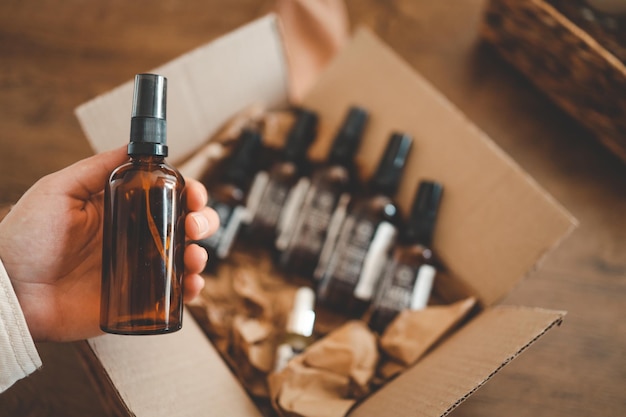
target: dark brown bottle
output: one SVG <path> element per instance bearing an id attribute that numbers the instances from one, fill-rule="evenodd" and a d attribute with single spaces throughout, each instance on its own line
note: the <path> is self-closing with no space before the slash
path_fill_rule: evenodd
<path id="1" fill-rule="evenodd" d="M 184 179 L 177 170 L 167 164 L 164 159 L 168 152 L 166 141 L 166 92 L 167 80 L 162 76 L 151 74 L 137 74 L 135 81 L 130 140 L 128 147 L 129 161 L 114 170 L 105 188 L 104 203 L 103 256 L 100 328 L 106 332 L 131 335 L 168 333 L 179 330 L 182 325 L 182 306 L 185 235 L 184 225 L 185 207 Z"/>
<path id="2" fill-rule="evenodd" d="M 246 221 L 248 214 L 245 204 L 249 188 L 257 168 L 256 161 L 261 150 L 261 135 L 254 129 L 244 129 L 239 138 L 235 150 L 225 163 L 224 170 L 214 181 L 208 180 L 204 181 L 207 186 L 209 193 L 208 206 L 213 208 L 218 214 L 220 221 L 220 225 L 217 231 L 208 238 L 195 242 L 207 250 L 209 257 L 207 264 L 207 270 L 213 270 L 221 259 L 226 258 L 229 254 L 242 225 Z"/>
<path id="3" fill-rule="evenodd" d="M 313 173 L 310 183 L 293 225 L 285 225 L 284 234 L 278 237 L 276 245 L 280 255 L 279 264 L 287 271 L 310 279 L 318 262 L 321 251 L 326 239 L 334 239 L 345 214 L 345 210 L 350 198 L 349 192 L 354 186 L 356 179 L 353 160 L 361 139 L 368 117 L 367 111 L 357 107 L 352 107 L 334 140 L 327 163 Z"/>
<path id="4" fill-rule="evenodd" d="M 379 277 L 390 250 L 395 242 L 399 220 L 399 211 L 393 197 L 396 193 L 412 144 L 412 138 L 405 134 L 393 133 L 389 140 L 376 172 L 369 182 L 367 194 L 356 198 L 349 205 L 346 218 L 343 224 L 335 245 L 325 247 L 314 275 L 320 279 L 317 287 L 318 300 L 327 307 L 351 317 L 359 317 L 364 313 L 369 304 Z"/>
<path id="5" fill-rule="evenodd" d="M 303 109 L 299 109 L 295 124 L 288 134 L 285 146 L 282 152 L 282 160 L 272 165 L 268 171 L 260 171 L 256 176 L 249 195 L 247 206 L 251 220 L 246 234 L 254 244 L 272 247 L 281 228 L 280 219 L 285 203 L 298 197 L 290 196 L 290 192 L 302 177 L 309 173 L 310 165 L 307 159 L 307 152 L 310 145 L 316 137 L 318 121 L 318 117 L 316 113 Z"/>
<path id="6" fill-rule="evenodd" d="M 414 201 L 410 219 L 405 231 L 401 236 L 401 244 L 396 247 L 390 260 L 387 264 L 371 307 L 370 327 L 381 334 L 387 326 L 397 315 L 401 311 L 405 309 L 419 310 L 427 306 L 437 268 L 437 263 L 431 248 L 432 239 L 443 188 L 438 182 L 422 181 L 420 185 Z"/>

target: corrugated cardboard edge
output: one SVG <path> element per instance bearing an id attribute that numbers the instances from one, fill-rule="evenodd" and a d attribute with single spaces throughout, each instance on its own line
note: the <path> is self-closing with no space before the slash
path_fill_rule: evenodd
<path id="1" fill-rule="evenodd" d="M 526 350 L 540 338 L 553 328 L 562 324 L 564 318 L 567 313 L 566 311 L 552 311 L 544 309 L 536 308 L 534 310 L 542 313 L 555 314 L 558 316 L 552 322 L 512 355 L 507 358 L 495 369 L 478 385 L 471 390 L 447 409 L 442 415 L 442 417 L 446 416 L 452 412 L 456 408 L 479 389 L 497 373 Z M 505 308 L 504 306 L 499 308 Z"/>
<path id="2" fill-rule="evenodd" d="M 102 365 L 96 353 L 92 348 L 88 341 L 84 340 L 74 344 L 79 354 L 83 366 L 86 372 L 98 394 L 100 400 L 108 415 L 114 417 L 119 417 L 136 416 L 131 412 L 126 405 L 108 374 Z"/>
<path id="3" fill-rule="evenodd" d="M 384 415 L 407 416 L 446 416 L 476 391 L 505 366 L 517 357 L 555 325 L 560 325 L 566 312 L 524 307 L 498 306 L 487 310 L 452 335 L 422 360 L 368 398 L 350 413 L 351 417 Z"/>
<path id="4" fill-rule="evenodd" d="M 284 106 L 288 100 L 288 68 L 282 40 L 282 30 L 276 15 L 270 14 L 182 55 L 151 71 L 168 77 L 168 126 L 169 162 L 176 165 L 185 160 L 204 144 L 225 122 L 238 112 L 254 104 L 276 107 Z M 133 79 L 77 107 L 75 113 L 92 148 L 96 153 L 116 148 L 128 143 L 133 89 Z"/>

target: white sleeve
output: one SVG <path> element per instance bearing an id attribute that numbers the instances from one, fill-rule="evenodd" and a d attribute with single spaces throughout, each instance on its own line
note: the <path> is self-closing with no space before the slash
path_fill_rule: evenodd
<path id="1" fill-rule="evenodd" d="M 33 340 L 28 329 L 26 321 L 4 266 L 0 259 L 0 392 L 4 391 L 17 381 L 29 375 L 41 366 L 41 360 L 38 354 Z"/>

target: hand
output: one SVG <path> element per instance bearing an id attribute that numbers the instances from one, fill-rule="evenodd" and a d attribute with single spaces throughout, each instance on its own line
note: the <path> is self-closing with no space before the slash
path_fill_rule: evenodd
<path id="1" fill-rule="evenodd" d="M 93 156 L 41 179 L 27 191 L 0 224 L 0 257 L 6 269 L 25 316 L 30 331 L 35 341 L 51 340 L 58 341 L 79 340 L 100 334 L 99 323 L 100 290 L 102 258 L 103 188 L 112 170 L 128 159 L 124 147 L 112 151 Z M 186 179 L 188 214 L 185 220 L 186 235 L 190 241 L 204 238 L 215 232 L 220 223 L 216 212 L 206 207 L 207 195 L 205 188 L 198 181 Z M 207 260 L 206 251 L 197 245 L 189 244 L 185 250 L 184 300 L 189 301 L 199 293 L 205 283 L 199 273 L 203 270 Z"/>

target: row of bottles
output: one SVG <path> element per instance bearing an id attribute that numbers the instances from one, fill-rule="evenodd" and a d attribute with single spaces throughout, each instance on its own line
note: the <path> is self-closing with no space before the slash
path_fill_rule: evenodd
<path id="1" fill-rule="evenodd" d="M 336 135 L 326 162 L 317 168 L 313 168 L 305 156 L 317 133 L 318 118 L 315 113 L 302 109 L 298 110 L 297 119 L 287 138 L 280 160 L 266 170 L 259 170 L 258 162 L 262 147 L 260 136 L 253 130 L 244 130 L 236 148 L 216 181 L 207 184 L 211 198 L 210 204 L 218 213 L 222 223 L 218 232 L 210 238 L 199 242 L 210 254 L 209 264 L 214 264 L 227 256 L 237 235 L 249 245 L 270 248 L 279 267 L 289 273 L 309 278 L 316 291 L 318 303 L 350 317 L 360 317 L 369 310 L 371 329 L 381 332 L 398 312 L 406 308 L 420 309 L 426 306 L 436 271 L 430 246 L 442 189 L 441 184 L 424 181 L 420 183 L 408 221 L 403 221 L 394 198 L 412 147 L 412 137 L 402 133 L 392 133 L 375 173 L 362 190 L 358 183 L 355 171 L 354 158 L 367 124 L 368 114 L 364 109 L 352 106 Z"/>

